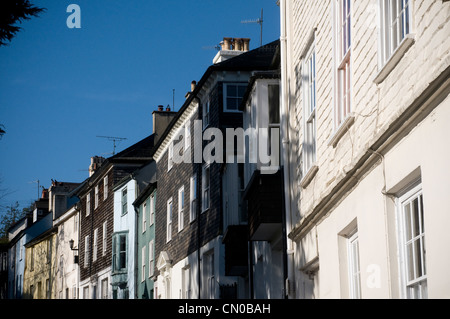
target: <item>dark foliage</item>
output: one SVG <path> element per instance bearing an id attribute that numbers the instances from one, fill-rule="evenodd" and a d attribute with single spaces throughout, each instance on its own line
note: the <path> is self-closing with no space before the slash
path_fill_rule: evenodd
<path id="1" fill-rule="evenodd" d="M 21 28 L 15 24 L 22 23 L 23 20 L 29 20 L 32 16 L 37 17 L 41 13 L 45 11 L 45 8 L 39 8 L 32 5 L 29 0 L 0 0 L 0 46 L 7 45 Z"/>

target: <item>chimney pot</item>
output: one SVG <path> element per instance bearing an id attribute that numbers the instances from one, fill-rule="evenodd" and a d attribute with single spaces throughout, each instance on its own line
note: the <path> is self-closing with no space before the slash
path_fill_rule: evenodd
<path id="1" fill-rule="evenodd" d="M 249 46 L 250 38 L 244 38 L 242 39 L 243 43 L 243 48 L 241 49 L 245 52 L 249 51 Z"/>
<path id="2" fill-rule="evenodd" d="M 159 105 L 158 107 L 158 111 L 163 111 L 164 110 L 164 106 L 163 105 Z"/>
<path id="3" fill-rule="evenodd" d="M 192 93 L 195 89 L 197 82 L 196 81 L 192 81 L 191 84 L 191 91 Z"/>
<path id="4" fill-rule="evenodd" d="M 167 112 L 170 112 L 171 110 L 169 104 L 166 109 Z"/>
<path id="5" fill-rule="evenodd" d="M 234 38 L 233 45 L 233 50 L 236 51 L 242 51 L 242 39 L 240 38 Z"/>
<path id="6" fill-rule="evenodd" d="M 223 40 L 222 50 L 231 50 L 232 38 L 230 37 L 224 37 Z"/>

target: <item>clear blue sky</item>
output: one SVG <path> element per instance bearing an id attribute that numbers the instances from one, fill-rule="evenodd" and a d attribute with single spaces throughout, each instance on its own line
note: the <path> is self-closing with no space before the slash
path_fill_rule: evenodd
<path id="1" fill-rule="evenodd" d="M 113 143 L 96 135 L 124 137 L 128 140 L 119 143 L 116 151 L 120 151 L 152 133 L 152 112 L 159 104 L 172 105 L 174 88 L 176 111 L 180 108 L 192 80 L 199 80 L 217 52 L 213 48 L 225 37 L 251 37 L 250 50 L 260 46 L 260 29 L 258 24 L 242 24 L 241 20 L 258 19 L 264 8 L 263 45 L 279 38 L 279 8 L 274 0 L 186 0 L 182 1 L 166 0 L 128 1 L 93 0 L 47 1 L 31 0 L 33 4 L 48 9 L 41 16 L 22 23 L 23 30 L 18 33 L 9 46 L 0 47 L 0 123 L 5 126 L 6 133 L 0 141 L 0 189 L 6 188 L 13 192 L 0 202 L 0 206 L 11 205 L 17 200 L 23 207 L 37 199 L 37 180 L 46 188 L 50 186 L 52 179 L 69 182 L 80 182 L 87 178 L 91 155 L 109 157 L 113 149 Z M 67 6 L 73 3 L 81 7 L 81 29 L 69 29 L 66 24 Z"/>

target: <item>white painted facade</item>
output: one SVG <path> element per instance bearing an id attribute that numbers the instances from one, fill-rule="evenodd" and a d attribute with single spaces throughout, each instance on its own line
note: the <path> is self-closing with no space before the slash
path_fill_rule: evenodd
<path id="1" fill-rule="evenodd" d="M 450 234 L 446 229 L 450 222 L 445 194 L 450 192 L 448 163 L 450 158 L 447 137 L 450 132 L 447 124 L 450 119 L 449 77 L 450 59 L 450 3 L 446 1 L 407 0 L 408 9 L 398 15 L 405 21 L 409 21 L 408 30 L 394 51 L 385 56 L 386 46 L 383 42 L 384 4 L 392 1 L 365 0 L 351 1 L 350 92 L 350 111 L 339 125 L 336 114 L 339 104 L 339 74 L 343 67 L 337 58 L 339 19 L 339 1 L 281 1 L 281 50 L 282 72 L 282 109 L 285 125 L 282 139 L 288 150 L 284 159 L 289 166 L 288 177 L 289 191 L 286 196 L 289 262 L 289 282 L 293 284 L 289 292 L 290 298 L 449 298 L 450 277 L 447 272 L 450 267 L 450 254 L 446 248 L 450 242 Z M 305 165 L 307 129 L 310 119 L 306 119 L 307 93 L 303 79 L 310 51 L 315 51 L 315 136 L 316 140 L 315 161 L 312 166 Z"/>

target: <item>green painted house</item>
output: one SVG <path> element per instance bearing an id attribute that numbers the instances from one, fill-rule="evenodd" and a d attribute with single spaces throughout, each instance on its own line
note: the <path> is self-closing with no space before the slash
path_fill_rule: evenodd
<path id="1" fill-rule="evenodd" d="M 139 299 L 153 299 L 154 295 L 154 273 L 156 260 L 155 259 L 155 206 L 157 193 L 156 188 L 156 182 L 154 182 L 145 187 L 140 193 L 133 204 L 135 206 L 136 214 L 137 234 L 136 232 L 137 245 L 136 258 L 137 256 L 136 297 Z"/>

